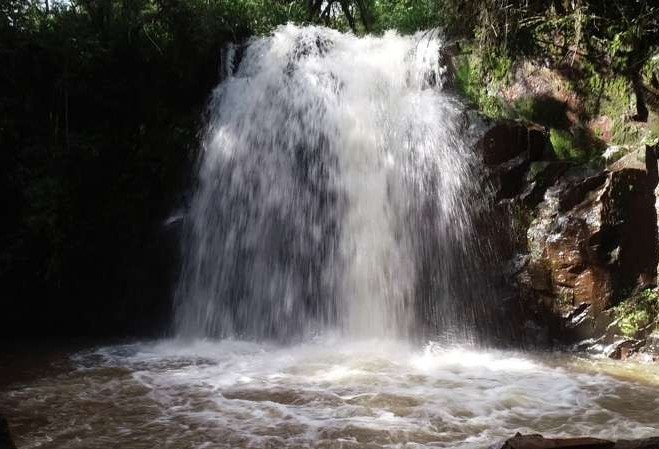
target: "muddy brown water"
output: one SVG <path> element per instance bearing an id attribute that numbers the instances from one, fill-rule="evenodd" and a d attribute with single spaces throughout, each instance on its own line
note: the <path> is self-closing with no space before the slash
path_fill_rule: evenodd
<path id="1" fill-rule="evenodd" d="M 659 436 L 659 368 L 655 365 L 644 365 L 553 354 L 536 354 L 426 345 L 416 346 L 396 341 L 350 341 L 326 339 L 295 346 L 281 346 L 228 340 L 187 342 L 167 341 L 115 345 L 81 349 L 80 344 L 34 351 L 31 357 L 3 353 L 0 413 L 8 417 L 18 448 L 32 448 L 294 448 L 483 448 L 518 431 L 557 436 L 585 435 L 615 439 Z"/>

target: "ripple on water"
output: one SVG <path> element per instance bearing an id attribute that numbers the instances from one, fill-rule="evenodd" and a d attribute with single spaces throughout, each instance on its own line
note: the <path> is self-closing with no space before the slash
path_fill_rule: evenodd
<path id="1" fill-rule="evenodd" d="M 606 438 L 635 438 L 659 434 L 659 380 L 656 366 L 637 366 L 619 371 L 615 364 L 560 357 L 442 347 L 430 344 L 420 349 L 395 341 L 346 342 L 329 340 L 289 347 L 226 340 L 215 342 L 163 342 L 109 347 L 72 355 L 75 369 L 50 378 L 46 377 L 0 391 L 0 411 L 10 416 L 20 448 L 99 448 L 308 447 L 429 447 L 480 448 L 519 431 L 561 436 L 589 435 Z"/>

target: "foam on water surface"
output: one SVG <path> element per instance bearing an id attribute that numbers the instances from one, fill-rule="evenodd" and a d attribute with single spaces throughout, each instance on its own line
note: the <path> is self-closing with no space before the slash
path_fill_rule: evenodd
<path id="1" fill-rule="evenodd" d="M 500 232 L 488 211 L 489 191 L 467 136 L 462 104 L 440 88 L 444 69 L 439 63 L 442 40 L 434 33 L 359 38 L 323 28 L 287 25 L 241 49 L 231 48 L 226 51 L 221 83 L 212 98 L 197 179 L 189 210 L 180 218 L 185 229 L 182 275 L 176 292 L 175 330 L 178 340 L 115 346 L 77 353 L 55 370 L 51 368 L 0 389 L 0 412 L 9 415 L 19 447 L 51 449 L 166 448 L 483 448 L 516 432 L 563 436 L 585 435 L 608 438 L 637 438 L 659 434 L 659 375 L 655 366 L 624 368 L 608 362 L 490 350 L 457 345 L 501 335 L 496 331 L 510 327 L 511 314 L 491 315 L 506 308 L 489 275 L 496 267 L 486 235 L 488 227 Z M 420 346 L 409 341 L 434 341 Z"/>
<path id="2" fill-rule="evenodd" d="M 183 342 L 171 341 L 108 347 L 76 354 L 73 358 L 75 370 L 59 377 L 46 378 L 0 393 L 18 425 L 20 447 L 68 448 L 147 447 L 201 448 L 206 447 L 402 447 L 481 448 L 519 432 L 536 432 L 554 436 L 585 435 L 617 439 L 657 435 L 659 424 L 659 374 L 654 366 L 636 367 L 637 375 L 619 373 L 609 364 L 610 375 L 600 373 L 601 362 L 551 355 L 535 355 L 502 351 L 481 351 L 463 347 L 446 347 L 431 343 L 419 348 L 396 340 L 347 341 L 339 338 L 318 339 L 305 345 L 285 346 L 231 340 Z M 48 416 L 43 426 L 29 427 L 30 417 Z"/>

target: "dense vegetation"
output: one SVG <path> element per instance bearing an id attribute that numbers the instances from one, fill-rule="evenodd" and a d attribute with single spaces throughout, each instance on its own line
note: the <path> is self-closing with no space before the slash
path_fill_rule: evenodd
<path id="1" fill-rule="evenodd" d="M 656 113 L 659 108 L 659 7 L 651 1 L 552 1 L 495 0 L 483 2 L 483 10 L 466 16 L 476 18 L 466 27 L 473 32 L 457 60 L 457 86 L 486 114 L 496 117 L 518 117 L 530 119 L 552 128 L 552 141 L 560 156 L 570 159 L 585 160 L 598 158 L 607 145 L 656 144 L 659 138 L 659 120 Z"/>
<path id="2" fill-rule="evenodd" d="M 628 102 L 627 90 L 635 94 L 635 120 L 646 121 L 656 99 L 659 32 L 659 9 L 651 0 L 577 1 L 501 0 L 471 1 L 444 0 L 0 0 L 0 184 L 4 218 L 0 224 L 0 276 L 4 299 L 0 314 L 0 333 L 97 334 L 150 331 L 169 310 L 168 296 L 175 269 L 175 227 L 163 223 L 185 201 L 182 197 L 197 146 L 197 137 L 206 98 L 218 78 L 218 55 L 225 42 L 239 42 L 287 22 L 318 23 L 357 33 L 379 33 L 392 28 L 405 33 L 436 27 L 442 28 L 459 51 L 456 86 L 480 108 L 494 115 L 516 114 L 543 121 L 571 138 L 575 133 L 573 123 L 555 123 L 540 114 L 533 100 L 509 105 L 488 90 L 488 85 L 510 83 L 516 59 L 524 58 L 571 71 L 569 81 L 576 92 L 600 91 Z M 578 111 L 578 121 L 586 121 L 611 102 L 588 94 L 587 104 Z"/>
<path id="3" fill-rule="evenodd" d="M 3 2 L 0 26 L 2 90 L 0 124 L 3 216 L 1 237 L 0 270 L 7 312 L 2 314 L 2 332 L 17 326 L 17 331 L 72 334 L 121 332 L 126 324 L 141 329 L 159 313 L 167 313 L 171 262 L 177 253 L 162 233 L 172 232 L 161 223 L 175 209 L 195 147 L 204 101 L 217 80 L 218 52 L 225 42 L 242 39 L 287 20 L 276 8 L 267 8 L 267 16 L 260 16 L 267 2 L 138 1 L 84 1 L 49 5 L 26 0 Z M 125 322 L 128 310 L 137 321 Z"/>

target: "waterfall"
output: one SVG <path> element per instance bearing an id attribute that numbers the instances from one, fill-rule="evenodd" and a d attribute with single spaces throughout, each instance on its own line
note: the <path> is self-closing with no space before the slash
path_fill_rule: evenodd
<path id="1" fill-rule="evenodd" d="M 434 32 L 405 37 L 390 32 L 381 37 L 358 37 L 323 28 L 288 25 L 278 28 L 272 36 L 251 41 L 238 66 L 213 92 L 195 189 L 186 223 L 182 272 L 176 293 L 175 327 L 179 336 L 287 339 L 332 329 L 356 337 L 369 336 L 408 337 L 425 328 L 440 334 L 468 337 L 476 325 L 474 312 L 481 309 L 487 287 L 477 287 L 483 250 L 475 232 L 475 205 L 487 202 L 482 193 L 478 161 L 464 137 L 462 106 L 441 89 L 444 69 L 439 63 L 442 41 Z"/>

